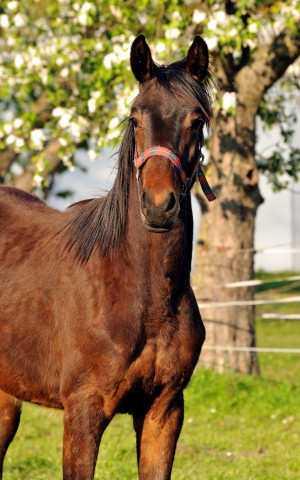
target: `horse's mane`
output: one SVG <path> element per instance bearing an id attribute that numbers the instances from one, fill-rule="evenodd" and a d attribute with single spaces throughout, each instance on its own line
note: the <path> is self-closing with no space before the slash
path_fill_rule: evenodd
<path id="1" fill-rule="evenodd" d="M 112 188 L 104 198 L 97 198 L 90 200 L 81 201 L 70 206 L 72 213 L 64 226 L 64 231 L 68 238 L 67 247 L 70 250 L 74 248 L 77 258 L 83 263 L 87 262 L 96 246 L 99 247 L 100 255 L 103 256 L 109 251 L 111 251 L 118 245 L 127 215 L 127 209 L 128 203 L 130 174 L 133 169 L 134 147 L 134 136 L 132 123 L 128 122 L 124 130 L 123 138 L 120 147 L 118 158 L 117 174 Z"/>
<path id="2" fill-rule="evenodd" d="M 118 159 L 117 174 L 113 185 L 106 197 L 78 202 L 70 206 L 72 213 L 63 227 L 63 234 L 67 239 L 66 249 L 70 250 L 74 249 L 76 256 L 80 262 L 87 263 L 95 248 L 99 249 L 100 256 L 111 253 L 119 244 L 127 217 L 130 178 L 132 174 L 135 144 L 134 137 L 134 131 L 132 122 L 128 122 L 124 130 L 123 136 L 119 151 Z M 199 83 L 181 67 L 183 61 L 173 63 L 167 67 L 161 66 L 156 69 L 154 74 L 148 81 L 155 77 L 159 84 L 173 94 L 183 94 L 195 101 L 203 111 L 208 125 L 212 117 L 212 113 L 210 89 L 211 81 L 209 73 L 205 82 Z"/>

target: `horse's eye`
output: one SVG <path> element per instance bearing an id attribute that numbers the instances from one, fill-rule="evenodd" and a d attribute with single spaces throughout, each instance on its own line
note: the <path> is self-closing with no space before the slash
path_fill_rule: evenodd
<path id="1" fill-rule="evenodd" d="M 130 121 L 131 121 L 135 129 L 136 128 L 139 126 L 138 122 L 134 117 L 130 117 Z"/>
<path id="2" fill-rule="evenodd" d="M 192 126 L 191 126 L 193 130 L 199 130 L 203 129 L 204 125 L 204 123 L 202 119 L 200 118 L 195 119 L 192 123 Z"/>

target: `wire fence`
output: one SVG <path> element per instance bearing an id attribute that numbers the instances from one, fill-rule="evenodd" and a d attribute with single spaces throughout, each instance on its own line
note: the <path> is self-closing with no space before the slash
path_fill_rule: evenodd
<path id="1" fill-rule="evenodd" d="M 198 301 L 198 305 L 201 310 L 211 308 L 221 308 L 232 307 L 251 306 L 276 304 L 299 303 L 299 312 L 300 312 L 300 296 L 290 296 L 290 297 L 267 299 L 258 299 L 246 301 L 230 301 L 212 302 Z M 225 351 L 248 352 L 266 353 L 287 354 L 300 354 L 300 348 L 280 348 L 258 347 L 231 346 L 215 345 L 205 345 L 204 343 L 203 350 Z M 291 288 L 299 286 L 300 275 L 291 275 L 291 276 L 272 278 L 249 280 L 227 283 L 224 285 L 216 285 L 215 288 L 236 288 L 255 287 L 260 285 L 287 282 L 292 282 L 292 286 Z M 273 313 L 270 312 L 257 315 L 257 318 L 277 320 L 300 320 L 300 313 Z"/>

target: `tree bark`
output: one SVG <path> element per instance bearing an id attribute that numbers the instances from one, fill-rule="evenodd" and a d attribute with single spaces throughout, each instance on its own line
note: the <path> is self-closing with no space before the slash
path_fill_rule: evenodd
<path id="1" fill-rule="evenodd" d="M 245 280 L 253 277 L 253 244 L 254 224 L 257 207 L 263 201 L 258 189 L 258 173 L 254 155 L 255 129 L 253 114 L 248 118 L 245 110 L 239 119 L 220 111 L 217 116 L 210 140 L 210 169 L 208 173 L 209 180 L 218 199 L 209 206 L 202 201 L 202 217 L 193 278 L 194 287 L 198 301 L 210 303 L 246 300 L 252 300 L 254 292 L 252 288 L 226 288 L 227 283 Z M 259 369 L 256 354 L 251 352 L 219 351 L 205 349 L 205 346 L 242 347 L 255 346 L 255 336 L 254 313 L 252 306 L 237 307 L 233 306 L 227 307 L 212 306 L 201 311 L 206 328 L 207 336 L 200 362 L 206 365 L 215 367 L 221 373 L 226 367 L 248 373 L 258 373 Z"/>

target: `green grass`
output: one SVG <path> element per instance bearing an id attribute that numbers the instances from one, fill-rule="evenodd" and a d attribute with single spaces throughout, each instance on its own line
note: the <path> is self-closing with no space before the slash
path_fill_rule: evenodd
<path id="1" fill-rule="evenodd" d="M 261 374 L 258 378 L 229 372 L 219 375 L 212 371 L 197 369 L 185 393 L 185 421 L 177 449 L 172 478 L 178 480 L 299 480 L 300 476 L 300 377 L 299 372 L 300 356 L 295 354 L 263 354 L 259 355 Z M 4 470 L 4 480 L 57 480 L 62 478 L 61 467 L 62 443 L 62 413 L 24 404 L 20 428 L 7 454 Z M 107 480 L 137 479 L 135 440 L 130 416 L 117 416 L 105 432 L 101 446 L 95 478 Z M 264 320 L 257 319 L 257 346 L 272 347 L 300 347 L 300 321 Z M 271 311 L 300 312 L 299 305 L 288 304 L 273 306 Z M 270 283 L 269 288 L 258 291 L 257 295 L 263 297 L 274 295 L 274 285 Z M 259 312 L 266 311 L 268 306 L 261 306 Z"/>

